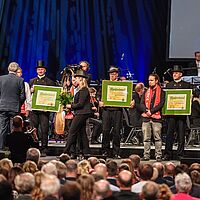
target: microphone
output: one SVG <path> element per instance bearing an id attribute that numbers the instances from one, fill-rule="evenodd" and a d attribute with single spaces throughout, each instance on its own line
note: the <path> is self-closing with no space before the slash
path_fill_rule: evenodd
<path id="1" fill-rule="evenodd" d="M 168 73 L 173 69 L 170 68 L 168 69 L 164 72 L 164 75 Z"/>
<path id="2" fill-rule="evenodd" d="M 125 59 L 124 58 L 124 53 L 122 53 L 121 60 Z"/>
<path id="3" fill-rule="evenodd" d="M 152 73 L 152 74 L 156 74 L 157 67 L 155 67 Z"/>

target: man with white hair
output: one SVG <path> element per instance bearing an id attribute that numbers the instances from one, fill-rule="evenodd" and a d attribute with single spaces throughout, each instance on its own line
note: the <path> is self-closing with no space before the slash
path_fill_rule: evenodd
<path id="1" fill-rule="evenodd" d="M 54 199 L 59 199 L 59 195 L 60 185 L 59 179 L 54 175 L 45 174 L 45 175 L 41 180 L 41 186 L 40 186 L 42 191 L 43 191 L 45 198 L 50 196 L 56 198 Z"/>
<path id="2" fill-rule="evenodd" d="M 192 183 L 191 179 L 187 173 L 179 173 L 175 178 L 175 184 L 177 192 L 178 193 L 174 195 L 173 200 L 194 200 L 198 198 L 195 198 L 189 195 L 189 193 L 192 187 Z"/>
<path id="3" fill-rule="evenodd" d="M 11 62 L 8 67 L 9 74 L 1 76 L 0 77 L 0 150 L 3 150 L 4 146 L 4 141 L 6 136 L 10 131 L 10 126 L 9 128 L 11 118 L 20 113 L 20 109 L 25 100 L 25 90 L 24 81 L 21 77 L 17 77 L 16 74 L 17 71 L 19 66 L 16 62 Z"/>
<path id="4" fill-rule="evenodd" d="M 20 200 L 24 199 L 29 200 L 29 199 L 31 200 L 32 199 L 31 194 L 32 191 L 35 185 L 35 180 L 34 176 L 30 173 L 26 172 L 28 173 L 23 173 L 16 176 L 14 180 L 15 186 L 19 194 L 18 198 L 16 198 Z"/>

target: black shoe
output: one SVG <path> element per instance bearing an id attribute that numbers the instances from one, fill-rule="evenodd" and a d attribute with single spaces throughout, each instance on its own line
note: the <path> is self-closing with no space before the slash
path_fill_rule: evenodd
<path id="1" fill-rule="evenodd" d="M 157 157 L 156 160 L 158 162 L 162 162 L 162 158 L 161 157 Z"/>
<path id="2" fill-rule="evenodd" d="M 149 161 L 150 159 L 151 158 L 144 157 L 140 159 L 142 160 L 140 161 Z"/>
<path id="3" fill-rule="evenodd" d="M 170 156 L 166 154 L 166 156 L 165 154 L 162 160 L 165 161 L 169 161 L 170 160 Z"/>
<path id="4" fill-rule="evenodd" d="M 118 155 L 116 155 L 115 154 L 114 159 L 120 159 L 122 158 Z"/>

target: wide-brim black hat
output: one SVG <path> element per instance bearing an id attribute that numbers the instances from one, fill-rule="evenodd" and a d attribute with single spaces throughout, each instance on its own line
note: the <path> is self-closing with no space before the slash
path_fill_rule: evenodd
<path id="1" fill-rule="evenodd" d="M 74 76 L 75 77 L 79 77 L 88 78 L 88 76 L 86 72 L 82 70 L 77 70 L 77 71 Z"/>
<path id="2" fill-rule="evenodd" d="M 175 72 L 179 72 L 183 73 L 183 71 L 182 67 L 178 65 L 174 65 L 171 71 L 172 73 Z"/>
<path id="3" fill-rule="evenodd" d="M 114 66 L 111 66 L 109 69 L 108 73 L 112 73 L 115 72 L 119 73 L 119 71 L 118 67 Z"/>
<path id="4" fill-rule="evenodd" d="M 39 60 L 38 59 L 36 68 L 45 68 L 46 69 L 45 63 L 44 60 Z"/>

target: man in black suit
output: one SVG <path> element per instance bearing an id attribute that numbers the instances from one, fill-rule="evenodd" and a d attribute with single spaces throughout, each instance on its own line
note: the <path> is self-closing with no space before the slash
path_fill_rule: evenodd
<path id="1" fill-rule="evenodd" d="M 0 149 L 2 150 L 4 147 L 4 141 L 6 136 L 10 131 L 9 127 L 11 118 L 20 113 L 20 109 L 25 100 L 25 90 L 24 81 L 23 79 L 16 76 L 16 73 L 18 69 L 19 65 L 15 62 L 11 62 L 8 67 L 9 74 L 8 75 L 0 76 Z"/>
<path id="2" fill-rule="evenodd" d="M 30 117 L 31 125 L 38 130 L 39 125 L 40 125 L 41 131 L 41 156 L 46 156 L 48 144 L 48 140 L 49 122 L 49 118 L 50 112 L 39 111 L 35 111 L 35 110 L 30 113 Z M 46 77 L 45 72 L 46 74 L 46 68 L 44 64 L 44 61 L 41 60 L 37 61 L 37 66 L 36 68 L 38 76 L 30 80 L 29 84 L 31 88 L 31 92 L 33 93 L 34 92 L 33 87 L 33 85 L 42 85 L 51 86 L 55 86 L 55 84 L 53 81 Z"/>
<path id="3" fill-rule="evenodd" d="M 185 136 L 185 132 L 186 116 L 182 115 L 171 115 L 173 116 L 168 116 L 167 119 L 168 124 L 167 131 L 166 142 L 164 156 L 164 160 L 170 160 L 172 157 L 174 137 L 174 134 L 176 131 L 177 135 L 178 144 L 177 155 L 179 160 L 183 155 L 184 154 Z M 182 80 L 183 71 L 181 66 L 175 65 L 172 70 L 173 76 L 173 81 L 167 84 L 166 88 L 169 89 L 191 89 L 191 84 Z"/>
<path id="4" fill-rule="evenodd" d="M 200 76 L 200 51 L 197 51 L 194 53 L 195 57 L 195 61 L 194 61 L 190 63 L 189 62 L 188 69 L 188 70 L 186 74 L 189 76 Z"/>

